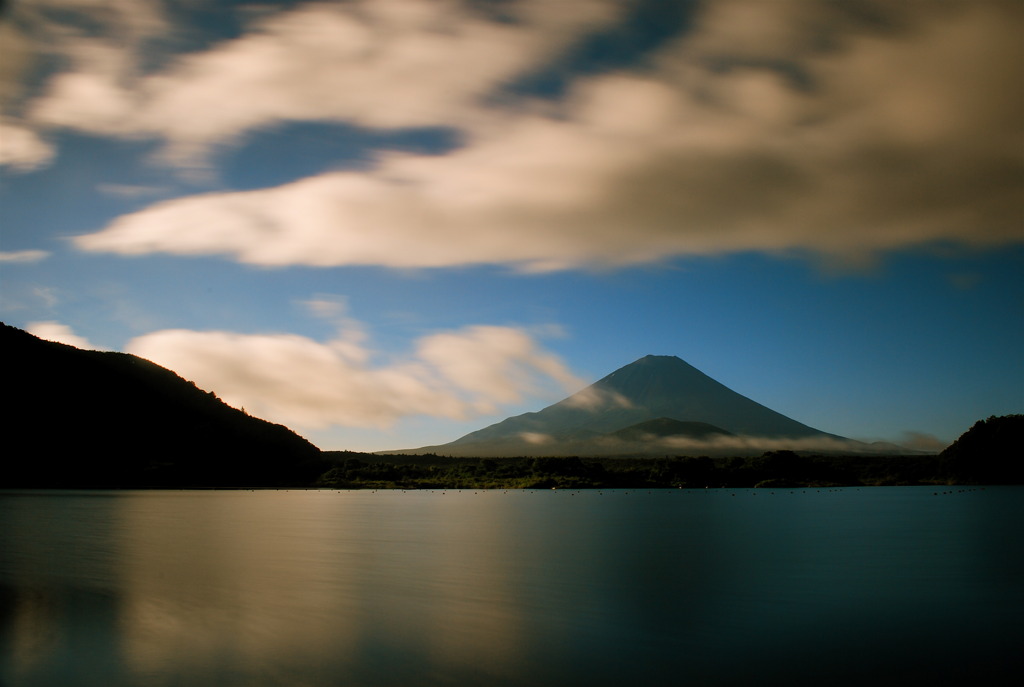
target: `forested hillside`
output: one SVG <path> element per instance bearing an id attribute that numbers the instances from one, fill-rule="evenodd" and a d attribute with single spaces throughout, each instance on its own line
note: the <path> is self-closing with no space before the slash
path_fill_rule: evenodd
<path id="1" fill-rule="evenodd" d="M 231 407 L 165 368 L 129 354 L 83 350 L 43 340 L 8 325 L 0 325 L 0 349 L 3 353 L 6 441 L 0 486 L 263 486 L 310 483 L 324 468 L 319 449 L 284 426 L 269 423 Z"/>

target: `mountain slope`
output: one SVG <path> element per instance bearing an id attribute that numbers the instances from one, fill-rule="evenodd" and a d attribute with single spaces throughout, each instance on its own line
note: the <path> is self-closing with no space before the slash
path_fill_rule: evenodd
<path id="1" fill-rule="evenodd" d="M 606 453 L 611 447 L 607 436 L 630 426 L 662 418 L 683 422 L 705 423 L 737 436 L 774 440 L 787 439 L 841 439 L 798 422 L 736 393 L 677 357 L 648 355 L 612 373 L 578 393 L 540 411 L 512 417 L 443 445 L 415 450 L 454 455 L 534 455 L 554 451 L 558 453 Z"/>
<path id="2" fill-rule="evenodd" d="M 17 450 L 6 450 L 0 486 L 246 486 L 309 483 L 322 468 L 319 449 L 287 428 L 252 417 L 228 405 L 167 369 L 137 357 L 122 353 L 87 351 L 37 338 L 21 330 L 0 324 L 8 440 Z"/>
<path id="3" fill-rule="evenodd" d="M 652 438 L 683 437 L 694 439 L 706 439 L 718 436 L 733 436 L 732 433 L 704 422 L 688 421 L 681 421 L 670 418 L 662 417 L 635 424 L 608 434 L 607 436 L 626 441 L 640 441 Z"/>

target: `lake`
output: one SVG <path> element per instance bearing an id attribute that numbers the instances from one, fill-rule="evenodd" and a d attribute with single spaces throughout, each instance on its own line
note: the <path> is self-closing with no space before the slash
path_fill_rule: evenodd
<path id="1" fill-rule="evenodd" d="M 878 487 L 837 489 L 594 491 L 0 491 L 0 684 L 80 686 L 384 686 L 497 685 L 857 685 L 1016 684 L 1024 665 L 1024 487 Z"/>

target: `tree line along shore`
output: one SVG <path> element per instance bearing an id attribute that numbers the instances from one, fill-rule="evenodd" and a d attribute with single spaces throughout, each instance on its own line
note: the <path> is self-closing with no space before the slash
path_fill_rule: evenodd
<path id="1" fill-rule="evenodd" d="M 996 484 L 1024 484 L 1024 462 L 1018 453 L 1024 433 L 1024 414 L 981 419 L 942 453 L 933 455 L 835 455 L 805 454 L 787 450 L 768 451 L 758 456 L 711 457 L 707 456 L 622 457 L 458 458 L 433 455 L 381 455 L 350 452 L 326 452 L 322 455 L 334 464 L 317 478 L 314 486 L 349 489 L 362 488 L 664 488 L 771 487 L 776 488 Z"/>

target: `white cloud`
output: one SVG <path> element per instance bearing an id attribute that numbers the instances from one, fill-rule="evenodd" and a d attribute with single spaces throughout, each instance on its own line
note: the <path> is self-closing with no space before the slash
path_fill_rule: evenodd
<path id="1" fill-rule="evenodd" d="M 536 445 L 541 445 L 553 443 L 553 438 L 549 435 L 543 433 L 531 432 L 524 432 L 519 435 L 522 440 L 529 444 Z"/>
<path id="2" fill-rule="evenodd" d="M 556 356 L 539 350 L 531 336 L 522 330 L 493 326 L 475 326 L 458 331 L 435 334 L 421 339 L 417 347 L 417 357 L 430 365 L 439 375 L 471 398 L 475 410 L 480 413 L 494 413 L 499 403 L 510 404 L 521 400 L 524 394 L 539 392 L 536 383 L 551 380 L 559 384 L 563 390 L 574 390 L 584 385 L 582 381 L 570 373 Z"/>
<path id="3" fill-rule="evenodd" d="M 577 0 L 552 3 L 545 0 L 522 0 L 501 5 L 513 20 L 497 21 L 485 15 L 485 6 L 449 0 L 427 3 L 416 0 L 360 0 L 343 3 L 309 3 L 270 16 L 238 38 L 222 42 L 205 51 L 183 56 L 161 72 L 126 79 L 125 54 L 109 43 L 85 42 L 75 49 L 76 67 L 51 79 L 46 94 L 33 102 L 29 117 L 39 125 L 70 128 L 104 135 L 157 137 L 167 141 L 164 158 L 182 165 L 200 164 L 214 145 L 232 142 L 253 129 L 282 121 L 340 121 L 383 128 L 462 125 L 477 117 L 482 100 L 504 82 L 550 58 L 581 33 L 606 23 L 616 15 L 616 3 L 605 0 Z"/>
<path id="4" fill-rule="evenodd" d="M 52 146 L 43 140 L 33 131 L 18 124 L 6 122 L 0 122 L 0 166 L 7 166 L 15 171 L 28 172 L 48 164 L 53 159 L 55 152 Z"/>
<path id="5" fill-rule="evenodd" d="M 6 116 L 0 163 L 25 171 L 46 164 L 54 154 L 44 134 L 60 127 L 109 137 L 161 139 L 165 162 L 202 167 L 214 148 L 283 121 L 337 121 L 375 128 L 453 126 L 464 136 L 464 147 L 439 156 L 384 155 L 370 171 L 328 174 L 265 190 L 202 195 L 156 204 L 77 241 L 82 249 L 129 254 L 223 255 L 255 265 L 377 265 L 420 268 L 496 262 L 533 270 L 641 264 L 677 256 L 746 251 L 807 252 L 855 259 L 881 251 L 945 240 L 987 246 L 1023 240 L 1019 219 L 1024 140 L 1019 40 L 1024 4 L 996 1 L 926 3 L 723 0 L 702 4 L 691 28 L 638 70 L 579 78 L 563 103 L 488 102 L 516 77 L 541 69 L 580 37 L 614 23 L 626 4 L 603 0 L 502 2 L 508 21 L 494 21 L 482 3 L 381 0 L 305 4 L 263 16 L 238 37 L 171 60 L 147 72 L 148 52 L 175 29 L 156 0 L 39 0 L 19 5 L 4 29 L 0 78 L 4 99 L 21 104 Z M 38 52 L 64 63 L 38 94 L 24 94 L 17 85 Z M 61 21 L 62 16 L 88 16 L 89 22 Z"/>
<path id="6" fill-rule="evenodd" d="M 22 250 L 20 251 L 0 251 L 0 262 L 19 263 L 29 263 L 41 261 L 49 257 L 50 252 L 42 250 Z"/>
<path id="7" fill-rule="evenodd" d="M 26 327 L 26 331 L 42 339 L 72 346 L 85 350 L 102 350 L 94 345 L 85 338 L 75 334 L 70 327 L 55 321 L 39 321 L 29 323 Z"/>
<path id="8" fill-rule="evenodd" d="M 628 398 L 613 390 L 607 390 L 592 386 L 588 386 L 565 400 L 568 407 L 585 409 L 591 411 L 613 407 L 619 407 L 628 408 L 632 407 L 632 403 Z"/>
<path id="9" fill-rule="evenodd" d="M 881 251 L 945 240 L 985 246 L 1020 240 L 1020 182 L 1024 169 L 1018 36 L 1024 8 L 1007 3 L 954 4 L 935 12 L 928 3 L 895 11 L 886 32 L 850 19 L 848 11 L 805 3 L 770 3 L 777 21 L 755 42 L 741 40 L 768 3 L 745 1 L 711 5 L 693 32 L 664 49 L 645 73 L 612 73 L 580 80 L 562 104 L 502 112 L 472 106 L 478 96 L 526 63 L 471 74 L 457 85 L 433 84 L 419 106 L 401 107 L 405 55 L 432 36 L 425 14 L 402 20 L 404 10 L 382 24 L 398 28 L 365 68 L 381 80 L 356 89 L 345 105 L 324 104 L 335 116 L 382 127 L 449 121 L 465 126 L 466 146 L 441 156 L 387 155 L 371 171 L 324 174 L 270 189 L 201 195 L 155 204 L 75 241 L 84 250 L 137 254 L 225 255 L 249 264 L 380 265 L 405 268 L 501 263 L 532 271 L 652 262 L 675 256 L 747 251 L 804 252 L 854 259 Z M 565 34 L 528 24 L 507 29 L 469 20 L 452 34 L 444 59 L 463 60 L 477 49 L 478 32 L 540 32 L 547 51 Z M 171 142 L 208 141 L 250 125 L 223 119 L 217 132 L 169 134 Z M 251 39 L 258 45 L 291 36 L 291 15 Z M 199 58 L 236 64 L 233 50 L 256 50 L 240 42 Z M 269 104 L 252 110 L 254 119 L 321 116 L 273 110 Z M 308 99 L 266 83 L 283 109 Z M 810 85 L 798 87 L 772 60 L 802 72 Z M 494 42 L 499 52 L 528 39 L 518 34 Z M 731 54 L 739 62 L 723 71 L 706 66 Z M 199 81 L 185 79 L 167 93 L 185 93 Z M 333 20 L 347 25 L 355 19 L 340 14 Z M 544 26 L 564 26 L 546 16 Z"/>
<path id="10" fill-rule="evenodd" d="M 302 301 L 301 304 L 304 307 L 314 316 L 327 321 L 336 322 L 342 321 L 345 317 L 348 309 L 348 298 L 341 296 L 323 294 L 308 300 Z"/>
<path id="11" fill-rule="evenodd" d="M 516 328 L 478 326 L 424 337 L 417 344 L 415 353 L 406 359 L 379 365 L 371 364 L 372 353 L 342 330 L 335 340 L 324 343 L 296 335 L 280 334 L 254 335 L 212 331 L 164 330 L 134 338 L 126 350 L 173 370 L 205 389 L 215 391 L 225 402 L 269 420 L 300 428 L 322 428 L 334 425 L 357 427 L 386 427 L 398 419 L 413 415 L 463 419 L 482 412 L 492 412 L 501 404 L 513 403 L 553 382 L 564 386 L 578 382 L 556 357 L 540 349 L 532 338 Z"/>
<path id="12" fill-rule="evenodd" d="M 57 152 L 45 139 L 44 132 L 60 124 L 35 115 L 31 99 L 35 96 L 34 72 L 54 71 L 54 80 L 66 89 L 66 110 L 80 112 L 90 121 L 105 120 L 109 125 L 92 132 L 116 137 L 137 135 L 134 127 L 109 126 L 111 119 L 131 102 L 130 84 L 139 76 L 142 62 L 153 57 L 154 44 L 173 31 L 164 13 L 162 0 L 32 0 L 27 2 L 10 3 L 0 27 L 0 104 L 4 118 L 3 130 L 0 134 L 0 165 L 16 171 L 30 171 L 50 163 Z"/>

